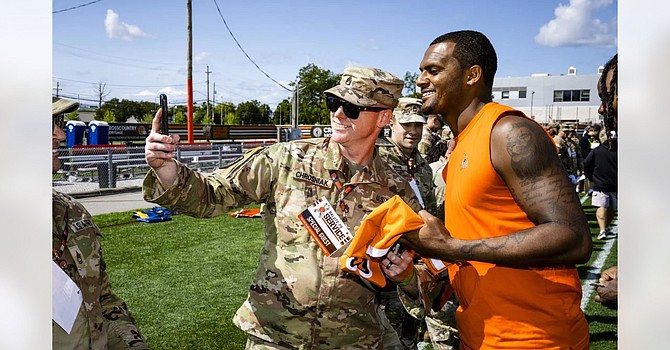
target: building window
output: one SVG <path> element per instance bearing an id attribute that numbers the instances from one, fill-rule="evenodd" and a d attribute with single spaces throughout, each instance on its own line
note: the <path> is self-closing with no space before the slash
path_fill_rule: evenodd
<path id="1" fill-rule="evenodd" d="M 554 90 L 554 95 L 553 102 L 586 102 L 590 101 L 590 90 Z"/>
<path id="2" fill-rule="evenodd" d="M 580 93 L 580 101 L 586 102 L 590 101 L 590 90 L 581 90 Z"/>
<path id="3" fill-rule="evenodd" d="M 519 99 L 523 99 L 527 98 L 527 91 L 525 87 L 520 87 L 519 90 L 518 97 Z"/>
<path id="4" fill-rule="evenodd" d="M 510 91 L 508 90 L 502 90 L 502 94 L 501 98 L 504 99 L 509 99 Z"/>

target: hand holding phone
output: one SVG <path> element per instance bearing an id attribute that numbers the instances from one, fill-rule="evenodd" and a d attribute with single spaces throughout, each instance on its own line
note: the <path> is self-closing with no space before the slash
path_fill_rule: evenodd
<path id="1" fill-rule="evenodd" d="M 168 106 L 167 95 L 165 94 L 160 94 L 159 100 L 160 98 L 161 118 L 161 134 L 168 135 L 169 135 L 168 114 Z"/>

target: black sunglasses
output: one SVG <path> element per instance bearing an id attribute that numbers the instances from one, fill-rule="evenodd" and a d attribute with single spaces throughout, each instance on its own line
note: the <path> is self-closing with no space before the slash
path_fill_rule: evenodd
<path id="1" fill-rule="evenodd" d="M 390 108 L 378 107 L 364 107 L 358 106 L 330 95 L 327 95 L 326 100 L 326 104 L 329 111 L 334 113 L 338 110 L 340 106 L 342 107 L 344 112 L 347 117 L 353 120 L 358 119 L 360 112 L 369 110 L 372 111 L 379 111 L 384 110 Z"/>
<path id="2" fill-rule="evenodd" d="M 66 122 L 65 120 L 65 116 L 62 114 L 58 114 L 60 115 L 53 115 L 53 123 L 56 127 L 57 126 L 62 129 L 65 129 Z"/>

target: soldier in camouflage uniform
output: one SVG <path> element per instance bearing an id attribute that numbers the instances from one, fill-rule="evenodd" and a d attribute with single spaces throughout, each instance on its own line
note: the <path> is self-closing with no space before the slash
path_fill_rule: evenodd
<path id="1" fill-rule="evenodd" d="M 363 349 L 400 348 L 399 341 L 379 305 L 379 290 L 357 276 L 340 270 L 339 257 L 349 244 L 327 257 L 297 216 L 320 198 L 325 198 L 352 233 L 356 231 L 364 216 L 397 193 L 417 211 L 421 208 L 406 179 L 391 170 L 385 162 L 376 155 L 374 143 L 382 127 L 387 124 L 403 87 L 403 80 L 377 68 L 346 68 L 339 85 L 326 91 L 327 105 L 331 113 L 332 136 L 328 139 L 321 138 L 288 142 L 251 150 L 231 165 L 207 175 L 192 171 L 172 158 L 178 135 L 163 135 L 156 133 L 160 126 L 160 113 L 154 118 L 150 135 L 146 139 L 145 158 L 153 170 L 148 173 L 142 186 L 145 199 L 196 217 L 209 217 L 225 214 L 228 210 L 254 202 L 264 204 L 263 216 L 266 240 L 261 252 L 257 271 L 250 287 L 248 297 L 234 317 L 233 322 L 248 335 L 247 349 Z"/>
<path id="2" fill-rule="evenodd" d="M 391 129 L 391 134 L 386 143 L 378 143 L 378 150 L 381 158 L 398 173 L 417 185 L 417 197 L 421 196 L 425 209 L 435 215 L 436 210 L 436 202 L 433 189 L 432 172 L 427 162 L 418 152 L 417 146 L 421 140 L 422 129 L 426 122 L 426 117 L 418 112 L 422 103 L 420 99 L 403 97 L 399 99 L 398 105 L 394 110 L 389 125 Z M 391 324 L 398 334 L 405 349 L 416 349 L 417 332 L 420 322 L 408 314 L 401 303 L 395 285 L 389 290 L 383 291 L 381 295 L 386 314 Z"/>
<path id="3" fill-rule="evenodd" d="M 428 154 L 430 149 L 438 142 L 442 139 L 442 131 L 444 124 L 439 115 L 435 114 L 431 114 L 426 117 L 426 122 L 423 127 L 421 139 L 418 145 L 418 150 L 421 155 L 426 158 Z"/>
<path id="4" fill-rule="evenodd" d="M 149 349 L 124 301 L 112 292 L 100 244 L 101 232 L 92 220 L 89 212 L 78 202 L 68 195 L 52 190 L 53 200 L 52 257 L 55 264 L 53 268 L 62 269 L 81 291 L 83 301 L 76 316 L 72 329 L 69 334 L 56 322 L 52 320 L 52 349 L 59 349 L 120 349 Z M 54 151 L 65 138 L 62 128 L 64 124 L 63 113 L 78 109 L 78 103 L 60 99 L 53 104 L 53 127 L 52 146 Z M 60 169 L 61 163 L 55 151 L 52 159 L 53 173 Z"/>
<path id="5" fill-rule="evenodd" d="M 426 122 L 426 117 L 418 111 L 422 103 L 421 99 L 403 97 L 399 99 L 399 103 L 393 112 L 393 116 L 389 124 L 392 132 L 389 145 L 380 145 L 378 149 L 382 158 L 398 173 L 407 177 L 408 181 L 415 180 L 425 207 L 432 215 L 436 215 L 436 204 L 435 195 L 433 190 L 432 171 L 429 165 L 417 149 L 418 144 L 421 140 L 422 129 Z"/>
<path id="6" fill-rule="evenodd" d="M 425 204 L 425 209 L 435 216 L 439 216 L 435 193 L 432 169 L 426 160 L 417 152 L 417 145 L 420 140 L 417 136 L 421 131 L 427 119 L 420 111 L 422 100 L 413 98 L 400 98 L 390 124 L 392 132 L 390 140 L 394 146 L 390 147 L 379 147 L 380 155 L 400 174 L 407 177 L 409 181 L 415 180 L 421 197 Z M 416 328 L 413 333 L 408 325 L 418 326 L 419 322 L 411 322 L 418 320 L 425 320 L 431 340 L 435 349 L 449 350 L 458 348 L 459 341 L 455 323 L 454 312 L 457 306 L 455 299 L 449 301 L 445 308 L 436 312 L 431 311 L 424 315 L 409 315 L 399 299 L 397 289 L 392 292 L 386 292 L 382 294 L 387 306 L 386 312 L 390 321 L 400 336 L 402 342 L 406 349 L 416 349 Z M 421 264 L 421 260 L 417 260 L 416 264 Z M 432 115 L 434 119 L 438 115 Z"/>
<path id="7" fill-rule="evenodd" d="M 583 160 L 580 147 L 573 137 L 574 131 L 574 126 L 567 124 L 562 125 L 558 134 L 553 138 L 556 145 L 559 157 L 572 182 L 576 185 L 579 177 L 583 171 Z"/>

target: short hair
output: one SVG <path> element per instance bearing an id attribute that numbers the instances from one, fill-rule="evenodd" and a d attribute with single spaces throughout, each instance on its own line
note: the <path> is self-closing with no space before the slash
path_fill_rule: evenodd
<path id="1" fill-rule="evenodd" d="M 482 68 L 484 81 L 488 87 L 492 87 L 497 68 L 497 55 L 492 44 L 486 36 L 479 32 L 471 30 L 462 30 L 447 33 L 439 36 L 432 41 L 430 46 L 447 41 L 455 43 L 453 57 L 457 59 L 461 66 L 466 69 L 478 64 Z"/>

